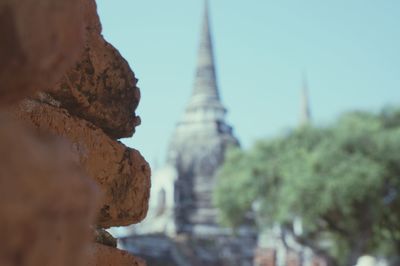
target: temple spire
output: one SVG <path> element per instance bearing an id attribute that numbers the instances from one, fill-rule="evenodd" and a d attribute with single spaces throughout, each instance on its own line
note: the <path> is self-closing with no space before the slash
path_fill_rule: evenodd
<path id="1" fill-rule="evenodd" d="M 225 121 L 226 111 L 221 102 L 218 90 L 209 17 L 208 4 L 205 0 L 204 15 L 202 25 L 194 85 L 189 102 L 182 117 L 177 124 L 167 152 L 167 164 L 176 169 L 173 183 L 174 207 L 173 214 L 176 231 L 203 235 L 218 230 L 217 219 L 217 211 L 212 201 L 212 195 L 216 182 L 215 175 L 224 160 L 225 152 L 228 147 L 238 145 L 238 141 L 234 136 L 232 127 Z"/>
<path id="2" fill-rule="evenodd" d="M 308 90 L 308 84 L 307 79 L 305 73 L 303 76 L 303 82 L 301 94 L 301 101 L 300 120 L 300 126 L 305 126 L 310 124 L 311 122 L 311 115 L 309 99 Z"/>
<path id="3" fill-rule="evenodd" d="M 193 90 L 188 109 L 192 109 L 200 107 L 211 106 L 223 108 L 220 99 L 217 82 L 214 58 L 213 45 L 210 25 L 209 14 L 208 1 L 204 0 L 204 9 L 203 22 L 201 32 L 196 71 Z"/>

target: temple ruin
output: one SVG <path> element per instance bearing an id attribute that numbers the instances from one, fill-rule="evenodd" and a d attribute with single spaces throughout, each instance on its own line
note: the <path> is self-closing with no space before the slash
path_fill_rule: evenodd
<path id="1" fill-rule="evenodd" d="M 0 246 L 0 265 L 57 266 L 145 265 L 144 261 L 116 248 L 116 241 L 104 229 L 114 226 L 121 226 L 139 222 L 146 216 L 150 191 L 150 167 L 138 151 L 125 146 L 117 139 L 131 136 L 141 119 L 134 112 L 140 100 L 140 94 L 135 76 L 128 64 L 115 48 L 101 37 L 101 27 L 94 0 L 46 0 L 42 1 L 26 0 L 17 1 L 5 0 L 0 3 L 0 31 L 3 39 L 0 45 L 0 119 L 3 125 L 0 130 L 0 198 L 0 227 L 2 239 Z"/>

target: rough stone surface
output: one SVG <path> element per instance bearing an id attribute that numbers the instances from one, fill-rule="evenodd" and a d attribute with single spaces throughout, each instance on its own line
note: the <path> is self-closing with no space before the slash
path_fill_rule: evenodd
<path id="1" fill-rule="evenodd" d="M 89 226 L 95 218 L 96 201 L 98 193 L 93 182 L 82 173 L 77 165 L 77 160 L 69 152 L 69 147 L 53 137 L 37 136 L 30 129 L 21 126 L 0 114 L 0 175 L 0 265 L 5 266 L 17 265 L 32 266 L 59 266 L 84 265 L 85 261 L 84 253 L 92 238 Z"/>
<path id="2" fill-rule="evenodd" d="M 85 0 L 86 9 L 86 44 L 85 49 L 80 59 L 73 68 L 69 69 L 56 86 L 47 91 L 57 100 L 60 101 L 62 107 L 68 110 L 71 114 L 85 119 L 103 130 L 111 137 L 115 139 L 125 137 L 129 137 L 133 134 L 136 125 L 140 124 L 140 119 L 134 113 L 140 98 L 140 92 L 136 85 L 137 81 L 127 62 L 113 46 L 105 41 L 102 36 L 100 22 L 96 10 L 96 6 L 94 0 Z"/>
<path id="3" fill-rule="evenodd" d="M 82 6 L 81 0 L 40 0 L 21 0 L 17 1 L 3 0 L 0 4 L 0 79 L 1 83 L 0 92 L 0 103 L 5 104 L 13 103 L 36 90 L 54 85 L 65 71 L 76 62 L 84 46 L 84 28 Z"/>
<path id="4" fill-rule="evenodd" d="M 85 266 L 140 266 L 146 266 L 146 263 L 141 259 L 133 256 L 127 252 L 123 251 L 110 247 L 98 244 L 93 244 L 90 249 L 89 255 L 88 262 Z"/>
<path id="5" fill-rule="evenodd" d="M 0 4 L 0 83 L 0 202 L 0 266 L 71 266 L 118 265 L 145 266 L 143 261 L 117 249 L 93 243 L 97 241 L 111 246 L 116 245 L 115 239 L 97 227 L 135 224 L 146 216 L 150 185 L 150 168 L 138 151 L 126 147 L 115 139 L 131 136 L 140 120 L 134 113 L 140 98 L 139 90 L 136 86 L 137 80 L 126 62 L 115 48 L 106 42 L 101 35 L 101 27 L 94 0 L 2 0 Z M 11 108 L 13 113 L 12 117 L 3 113 Z M 23 100 L 16 108 L 15 104 Z"/>
<path id="6" fill-rule="evenodd" d="M 97 225 L 103 228 L 114 226 L 123 226 L 141 221 L 145 216 L 147 212 L 150 186 L 150 169 L 147 163 L 138 151 L 129 148 L 107 136 L 103 131 L 89 122 L 72 116 L 64 109 L 53 106 L 33 100 L 26 100 L 21 103 L 16 115 L 21 119 L 33 125 L 42 131 L 51 133 L 55 135 L 64 137 L 72 143 L 72 148 L 79 158 L 80 162 L 88 175 L 98 183 L 104 195 L 103 203 L 100 210 Z"/>
<path id="7" fill-rule="evenodd" d="M 116 248 L 117 246 L 117 239 L 112 236 L 109 232 L 104 229 L 95 229 L 94 232 L 94 242 L 97 243 L 108 246 Z"/>

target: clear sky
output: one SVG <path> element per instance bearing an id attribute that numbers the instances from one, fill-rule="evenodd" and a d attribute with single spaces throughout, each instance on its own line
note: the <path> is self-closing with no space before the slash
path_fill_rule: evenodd
<path id="1" fill-rule="evenodd" d="M 387 105 L 400 105 L 400 0 L 394 0 L 241 0 L 210 0 L 210 11 L 219 87 L 223 103 L 228 109 L 228 122 L 232 125 L 243 146 L 248 147 L 257 139 L 276 135 L 299 124 L 300 92 L 303 72 L 307 73 L 313 120 L 317 124 L 326 124 L 347 110 L 378 110 Z M 167 145 L 175 124 L 179 119 L 190 96 L 194 77 L 203 6 L 203 0 L 97 0 L 98 8 L 105 38 L 117 48 L 129 63 L 139 80 L 142 97 L 137 113 L 142 117 L 142 123 L 133 137 L 124 141 L 127 145 L 139 149 L 150 163 L 163 164 Z"/>

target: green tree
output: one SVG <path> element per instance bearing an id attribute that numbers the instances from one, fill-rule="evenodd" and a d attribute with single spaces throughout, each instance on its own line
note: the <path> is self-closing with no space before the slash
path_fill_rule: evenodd
<path id="1" fill-rule="evenodd" d="M 354 265 L 357 258 L 366 253 L 390 256 L 400 254 L 400 110 L 386 109 L 378 115 L 359 112 L 350 113 L 343 116 L 332 126 L 324 128 L 302 127 L 282 137 L 258 142 L 249 151 L 237 150 L 230 150 L 223 166 L 219 172 L 214 198 L 216 204 L 220 211 L 221 223 L 234 227 L 243 223 L 245 214 L 251 211 L 256 212 L 257 222 L 260 229 L 266 228 L 277 222 L 287 230 L 293 231 L 293 222 L 296 217 L 301 217 L 304 232 L 300 235 L 294 234 L 298 242 L 310 247 L 316 252 L 328 258 L 332 265 Z"/>

